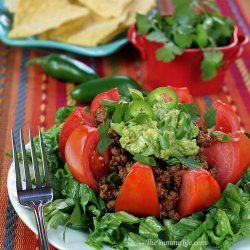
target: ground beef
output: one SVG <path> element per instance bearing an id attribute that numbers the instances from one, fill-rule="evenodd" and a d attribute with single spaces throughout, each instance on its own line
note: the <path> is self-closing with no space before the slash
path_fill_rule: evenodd
<path id="1" fill-rule="evenodd" d="M 114 210 L 115 201 L 119 190 L 115 184 L 111 184 L 106 182 L 106 177 L 102 177 L 100 181 L 99 182 L 99 194 L 101 198 L 105 201 L 106 205 L 109 210 Z"/>
<path id="2" fill-rule="evenodd" d="M 175 206 L 179 198 L 179 191 L 181 186 L 183 171 L 188 169 L 187 167 L 180 164 L 173 166 L 165 166 L 160 163 L 161 169 L 159 166 L 152 168 L 156 184 L 157 192 L 161 210 L 160 215 L 161 218 L 170 218 L 176 220 L 180 219 L 180 214 L 175 210 Z M 114 142 L 111 149 L 111 159 L 109 163 L 110 172 L 115 172 L 117 175 L 117 182 L 112 184 L 107 182 L 106 176 L 102 177 L 99 183 L 99 195 L 105 202 L 107 207 L 110 211 L 114 211 L 115 207 L 115 202 L 120 189 L 126 177 L 130 171 L 134 163 L 132 155 L 125 150 L 121 148 L 119 141 L 119 136 L 110 128 L 109 133 Z M 197 138 L 197 143 L 200 149 L 196 157 L 202 164 L 204 169 L 210 171 L 213 176 L 216 176 L 215 166 L 208 166 L 207 159 L 202 153 L 204 148 L 209 146 L 212 140 L 208 133 L 207 129 L 203 126 L 199 126 L 200 132 Z M 95 119 L 97 124 L 102 124 L 106 119 L 106 109 L 100 108 L 95 113 Z"/>
<path id="3" fill-rule="evenodd" d="M 176 220 L 180 218 L 180 216 L 176 210 L 174 208 L 178 200 L 179 196 L 179 190 L 181 186 L 181 183 L 183 171 L 187 169 L 188 168 L 179 164 L 174 166 L 168 167 L 167 166 L 163 169 L 162 169 L 158 167 L 153 168 L 153 171 L 155 179 L 157 189 L 158 197 L 160 204 L 161 213 L 160 211 L 160 217 L 167 217 Z"/>
<path id="4" fill-rule="evenodd" d="M 209 166 L 207 162 L 207 158 L 203 155 L 203 148 L 200 148 L 200 149 L 197 155 L 196 154 L 196 159 L 198 159 L 201 163 L 204 169 L 208 170 L 209 168 Z"/>
<path id="5" fill-rule="evenodd" d="M 209 134 L 207 128 L 203 125 L 199 125 L 199 130 L 200 130 L 199 134 L 197 138 L 197 144 L 200 148 L 198 153 L 196 156 L 196 157 L 201 163 L 204 169 L 205 169 L 211 173 L 213 177 L 216 177 L 216 166 L 212 165 L 213 166 L 209 166 L 207 162 L 207 158 L 203 155 L 203 152 L 204 148 L 209 147 L 213 140 Z"/>
<path id="6" fill-rule="evenodd" d="M 108 183 L 106 179 L 107 179 L 106 176 L 102 177 L 100 181 L 99 182 L 99 194 L 101 198 L 105 201 L 108 209 L 112 211 L 115 209 L 115 201 L 122 184 L 124 181 L 134 163 L 132 159 L 132 155 L 120 147 L 119 141 L 115 140 L 113 145 L 111 149 L 111 159 L 109 163 L 110 171 L 111 172 L 115 172 L 117 175 L 118 179 L 116 183 L 112 184 Z M 115 135 L 113 131 L 112 130 L 113 136 L 116 136 L 118 135 Z"/>
<path id="7" fill-rule="evenodd" d="M 105 108 L 101 107 L 102 108 L 98 108 L 94 113 L 94 118 L 97 124 L 98 125 L 99 125 L 105 122 L 107 118 L 107 112 Z"/>
<path id="8" fill-rule="evenodd" d="M 211 144 L 212 140 L 212 139 L 209 134 L 207 130 L 206 126 L 202 125 L 199 125 L 199 134 L 197 138 L 197 145 L 202 148 L 208 147 Z"/>
<path id="9" fill-rule="evenodd" d="M 161 211 L 160 216 L 163 217 L 167 217 L 176 220 L 180 218 L 179 214 L 174 208 L 179 197 L 178 193 L 181 186 L 182 173 L 184 169 L 188 169 L 185 166 L 178 165 L 170 167 L 166 167 L 165 169 L 161 169 L 158 167 L 153 168 L 153 172 L 155 179 L 157 189 L 158 197 L 160 204 Z M 99 183 L 99 193 L 100 197 L 104 200 L 109 210 L 114 211 L 115 207 L 115 201 L 123 182 L 130 171 L 134 163 L 131 159 L 131 156 L 124 150 L 116 145 L 116 146 L 111 149 L 112 158 L 111 156 L 110 166 L 113 172 L 117 172 L 118 181 L 114 184 L 107 183 L 106 177 L 102 177 Z"/>
<path id="10" fill-rule="evenodd" d="M 120 147 L 120 142 L 119 141 L 120 137 L 114 130 L 110 128 L 109 131 L 110 136 L 113 140 L 115 145 L 119 145 L 117 146 Z"/>

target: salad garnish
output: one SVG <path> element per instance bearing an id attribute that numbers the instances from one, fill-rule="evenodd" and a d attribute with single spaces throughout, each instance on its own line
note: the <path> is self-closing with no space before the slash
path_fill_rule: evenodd
<path id="1" fill-rule="evenodd" d="M 213 0 L 204 1 L 188 0 L 183 1 L 177 0 L 172 0 L 175 8 L 173 15 L 167 16 L 161 16 L 160 13 L 156 12 L 151 15 L 147 15 L 137 14 L 136 21 L 136 26 L 138 34 L 142 35 L 146 35 L 147 40 L 159 43 L 163 43 L 163 46 L 156 50 L 156 58 L 165 62 L 169 62 L 175 59 L 176 56 L 183 54 L 184 49 L 189 49 L 198 48 L 202 49 L 203 55 L 203 60 L 200 67 L 202 72 L 202 78 L 205 80 L 209 80 L 215 77 L 219 68 L 223 65 L 223 52 L 215 50 L 216 47 L 225 46 L 230 44 L 233 32 L 234 22 L 230 17 L 225 17 L 220 14 Z"/>
<path id="2" fill-rule="evenodd" d="M 203 115 L 204 118 L 206 123 L 206 127 L 209 129 L 215 126 L 216 122 L 215 116 L 216 114 L 216 109 L 212 107 L 208 108 L 206 112 Z"/>
<path id="3" fill-rule="evenodd" d="M 130 99 L 123 100 L 116 89 L 98 95 L 90 107 L 90 114 L 80 107 L 65 107 L 60 109 L 55 117 L 58 123 L 44 133 L 44 137 L 53 184 L 54 200 L 44 211 L 48 226 L 56 229 L 59 225 L 89 232 L 88 245 L 100 250 L 105 243 L 117 249 L 195 249 L 202 249 L 206 246 L 214 246 L 220 249 L 227 249 L 237 241 L 250 235 L 250 194 L 249 189 L 250 178 L 249 157 L 250 140 L 241 130 L 237 116 L 229 106 L 219 101 L 215 101 L 203 117 L 198 114 L 187 89 L 182 90 L 169 87 L 154 90 L 146 98 L 136 90 L 130 90 Z M 36 148 L 39 153 L 39 142 L 35 139 Z M 211 127 L 208 131 L 207 126 Z"/>

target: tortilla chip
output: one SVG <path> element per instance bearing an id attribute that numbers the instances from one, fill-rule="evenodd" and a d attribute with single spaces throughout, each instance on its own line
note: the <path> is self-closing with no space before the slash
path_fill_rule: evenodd
<path id="1" fill-rule="evenodd" d="M 18 0 L 6 0 L 4 1 L 7 8 L 10 12 L 14 13 L 16 10 L 18 2 Z"/>
<path id="2" fill-rule="evenodd" d="M 38 35 L 38 39 L 45 40 L 56 40 L 65 39 L 76 32 L 77 31 L 81 29 L 87 21 L 88 15 L 84 17 L 83 17 L 67 22 L 63 24 L 59 27 L 55 29 L 52 29 Z"/>
<path id="3" fill-rule="evenodd" d="M 17 7 L 16 12 L 14 19 L 14 25 L 12 29 L 9 34 L 9 37 L 14 38 L 26 37 L 35 35 L 41 33 L 50 29 L 58 27 L 62 24 L 69 21 L 74 20 L 78 18 L 86 16 L 88 14 L 88 10 L 83 7 L 70 4 L 67 0 L 19 0 Z"/>
<path id="4" fill-rule="evenodd" d="M 61 41 L 78 45 L 83 46 L 95 46 L 103 43 L 107 41 L 107 37 L 110 40 L 120 32 L 120 26 L 125 20 L 127 16 L 127 13 L 125 13 L 118 18 L 104 19 L 92 13 L 79 29 L 72 34 L 67 36 L 63 33 L 61 36 L 57 36 L 59 30 L 53 30 L 49 32 L 49 39 Z"/>
<path id="5" fill-rule="evenodd" d="M 126 25 L 129 26 L 136 22 L 136 13 L 144 14 L 144 15 L 146 14 L 156 6 L 156 1 L 154 0 L 133 0 L 129 6 L 128 9 L 129 13 L 128 18 L 126 22 Z"/>
<path id="6" fill-rule="evenodd" d="M 130 2 L 131 4 L 131 0 L 87 0 L 77 0 L 81 3 L 93 11 L 93 12 L 101 17 L 106 18 L 118 17 L 123 14 L 123 12 L 128 5 Z"/>

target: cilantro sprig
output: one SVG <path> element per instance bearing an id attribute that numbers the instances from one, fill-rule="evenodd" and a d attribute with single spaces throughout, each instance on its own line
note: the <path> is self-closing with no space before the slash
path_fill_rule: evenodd
<path id="1" fill-rule="evenodd" d="M 215 126 L 216 122 L 216 114 L 217 110 L 212 107 L 210 107 L 210 109 L 209 107 L 203 115 L 204 119 L 205 119 L 206 125 L 207 128 L 211 128 Z"/>
<path id="2" fill-rule="evenodd" d="M 170 166 L 178 164 L 182 163 L 181 164 L 186 166 L 190 169 L 195 169 L 202 168 L 202 165 L 200 161 L 193 156 L 191 156 L 186 158 L 184 157 L 176 157 L 172 158 L 166 162 Z"/>
<path id="3" fill-rule="evenodd" d="M 218 11 L 214 1 L 210 0 L 199 1 L 197 0 L 173 0 L 175 11 L 173 15 L 165 17 L 156 12 L 155 14 L 148 16 L 140 14 L 137 14 L 136 23 L 138 33 L 147 35 L 148 40 L 165 44 L 156 51 L 156 58 L 165 62 L 169 62 L 175 59 L 175 57 L 183 53 L 183 49 L 190 48 L 199 48 L 203 50 L 203 60 L 201 64 L 201 75 L 204 80 L 209 80 L 216 76 L 218 70 L 223 64 L 223 53 L 215 50 L 216 47 L 224 46 L 229 44 L 232 36 L 234 23 L 231 18 L 222 16 Z M 200 12 L 198 16 L 196 10 Z M 211 48 L 208 50 L 204 50 L 207 48 Z"/>
<path id="4" fill-rule="evenodd" d="M 194 104 L 185 103 L 183 104 L 179 104 L 178 107 L 182 113 L 183 112 L 184 112 L 190 115 L 192 121 L 195 122 L 199 120 L 200 119 L 200 115 L 198 113 L 196 105 L 195 107 Z"/>
<path id="5" fill-rule="evenodd" d="M 100 135 L 100 139 L 97 146 L 97 152 L 101 152 L 99 153 L 105 152 L 108 148 L 113 142 L 113 141 L 110 137 L 108 131 L 109 133 L 109 127 L 110 121 L 106 121 L 106 122 L 99 126 L 98 131 Z"/>

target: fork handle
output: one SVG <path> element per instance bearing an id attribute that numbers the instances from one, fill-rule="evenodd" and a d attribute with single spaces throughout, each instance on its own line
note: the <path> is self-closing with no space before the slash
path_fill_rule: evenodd
<path id="1" fill-rule="evenodd" d="M 47 234 L 45 229 L 45 225 L 43 211 L 43 206 L 44 205 L 40 204 L 37 206 L 33 207 L 35 215 L 37 225 L 38 229 L 38 233 L 40 242 L 40 250 L 50 250 L 48 242 Z"/>

